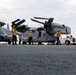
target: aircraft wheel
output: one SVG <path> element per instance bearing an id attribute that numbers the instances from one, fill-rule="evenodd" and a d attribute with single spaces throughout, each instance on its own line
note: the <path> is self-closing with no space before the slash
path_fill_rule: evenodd
<path id="1" fill-rule="evenodd" d="M 26 44 L 25 40 L 24 42 L 23 40 L 22 44 Z"/>
<path id="2" fill-rule="evenodd" d="M 5 37 L 1 36 L 1 40 L 4 40 L 4 38 Z"/>
<path id="3" fill-rule="evenodd" d="M 66 40 L 65 43 L 66 45 L 70 45 L 70 41 L 68 40 Z"/>
<path id="4" fill-rule="evenodd" d="M 38 45 L 42 45 L 42 42 L 38 42 Z"/>
<path id="5" fill-rule="evenodd" d="M 11 44 L 11 42 L 12 41 L 8 40 L 8 44 Z"/>
<path id="6" fill-rule="evenodd" d="M 56 41 L 53 39 L 51 43 L 54 44 L 55 44 Z"/>

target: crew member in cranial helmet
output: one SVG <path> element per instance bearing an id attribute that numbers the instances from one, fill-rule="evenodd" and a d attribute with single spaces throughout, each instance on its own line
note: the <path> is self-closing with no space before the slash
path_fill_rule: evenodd
<path id="1" fill-rule="evenodd" d="M 33 44 L 33 35 L 32 31 L 29 31 L 28 38 L 29 44 Z"/>
<path id="2" fill-rule="evenodd" d="M 15 45 L 17 44 L 17 38 L 16 33 L 17 33 L 15 25 L 13 25 L 12 28 L 12 44 Z"/>
<path id="3" fill-rule="evenodd" d="M 20 33 L 19 38 L 19 44 L 21 44 L 22 37 Z"/>
<path id="4" fill-rule="evenodd" d="M 56 33 L 56 35 L 57 43 L 55 44 L 60 45 L 60 39 L 59 39 L 61 36 L 60 30 L 59 29 Z"/>

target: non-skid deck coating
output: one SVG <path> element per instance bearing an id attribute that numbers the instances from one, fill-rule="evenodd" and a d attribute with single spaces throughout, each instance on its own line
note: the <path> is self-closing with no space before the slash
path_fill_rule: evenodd
<path id="1" fill-rule="evenodd" d="M 0 45 L 0 75 L 76 75 L 76 46 L 72 45 L 67 46 L 65 45 L 59 45 L 61 46 L 53 45 Z"/>

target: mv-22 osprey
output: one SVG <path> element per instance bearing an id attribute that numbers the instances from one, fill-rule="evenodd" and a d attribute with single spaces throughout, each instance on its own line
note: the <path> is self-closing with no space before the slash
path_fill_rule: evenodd
<path id="1" fill-rule="evenodd" d="M 18 31 L 22 33 L 21 34 L 23 38 L 22 42 L 24 43 L 22 44 L 26 44 L 28 42 L 27 38 L 28 40 L 28 34 L 30 30 L 33 32 L 33 42 L 38 42 L 38 44 L 42 44 L 42 42 L 50 42 L 54 44 L 56 40 L 55 34 L 59 29 L 62 35 L 63 34 L 70 34 L 71 32 L 71 31 L 70 27 L 66 26 L 63 24 L 62 25 L 57 23 L 55 23 L 53 22 L 54 18 L 44 18 L 38 17 L 34 17 L 34 19 L 30 19 L 33 21 L 38 23 L 43 24 L 43 27 L 34 28 L 32 27 L 27 27 L 26 25 L 24 29 L 24 26 L 20 28 L 17 28 Z M 44 22 L 38 21 L 37 19 L 43 19 L 47 21 Z"/>
<path id="2" fill-rule="evenodd" d="M 0 42 L 8 42 L 8 44 L 11 44 L 12 38 L 11 31 L 9 29 L 2 27 L 7 24 L 5 23 L 0 21 Z"/>

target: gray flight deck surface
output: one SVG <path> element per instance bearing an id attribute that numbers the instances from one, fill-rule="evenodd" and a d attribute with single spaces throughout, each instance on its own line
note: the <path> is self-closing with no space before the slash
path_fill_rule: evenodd
<path id="1" fill-rule="evenodd" d="M 0 45 L 0 75 L 76 75 L 76 46 L 74 45 L 59 45 L 61 46 L 53 45 Z"/>

